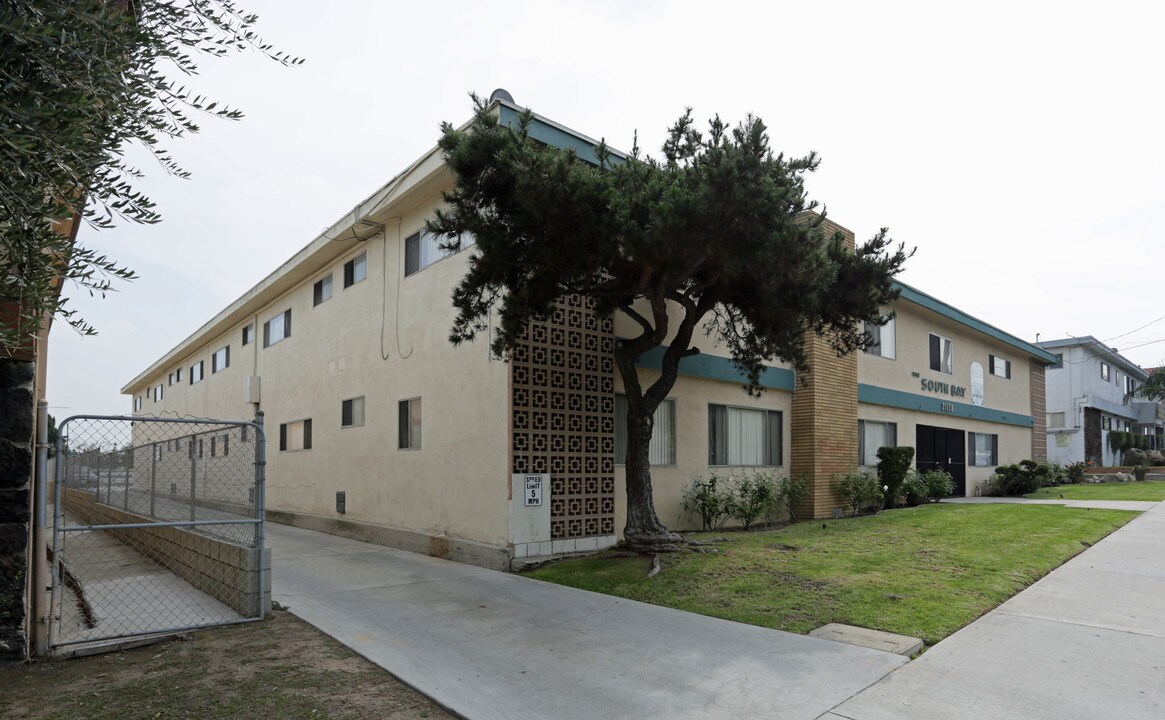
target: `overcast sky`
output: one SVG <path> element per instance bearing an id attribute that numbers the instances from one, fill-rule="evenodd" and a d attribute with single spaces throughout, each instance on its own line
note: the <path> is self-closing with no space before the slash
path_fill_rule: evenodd
<path id="1" fill-rule="evenodd" d="M 688 105 L 701 120 L 716 114 L 734 123 L 751 112 L 766 120 L 774 148 L 795 156 L 817 150 L 823 162 L 807 186 L 835 220 L 867 238 L 886 225 L 894 238 L 918 249 L 900 279 L 1026 341 L 1093 334 L 1144 367 L 1165 364 L 1165 310 L 1158 279 L 1165 262 L 1165 102 L 1162 98 L 1164 4 L 1151 3 L 731 2 L 492 2 L 388 3 L 364 1 L 239 0 L 245 9 L 259 13 L 261 35 L 307 63 L 290 70 L 253 54 L 206 62 L 192 86 L 247 113 L 240 123 L 205 120 L 201 133 L 169 148 L 193 177 L 176 181 L 150 166 L 141 187 L 157 201 L 166 219 L 160 226 L 81 231 L 80 241 L 132 266 L 142 277 L 101 301 L 65 291 L 101 334 L 84 339 L 59 322 L 51 337 L 48 394 L 54 415 L 130 412 L 120 388 L 436 143 L 440 121 L 463 122 L 472 113 L 467 94 L 505 87 L 520 104 L 578 131 L 627 150 L 637 129 L 642 148 L 656 153 L 666 128 Z"/>

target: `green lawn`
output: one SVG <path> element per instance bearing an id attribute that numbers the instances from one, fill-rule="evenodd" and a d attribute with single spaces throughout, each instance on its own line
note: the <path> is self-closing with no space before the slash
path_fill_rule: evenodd
<path id="1" fill-rule="evenodd" d="M 920 637 L 930 645 L 959 629 L 1130 520 L 1136 512 L 1074 509 L 1059 506 L 939 504 L 885 512 L 872 517 L 799 523 L 777 531 L 697 535 L 702 539 L 716 538 L 717 553 L 682 553 L 661 556 L 662 572 L 648 580 L 648 558 L 619 556 L 615 550 L 595 557 L 552 564 L 531 573 L 534 578 L 722 618 L 804 634 L 831 621 Z"/>
<path id="2" fill-rule="evenodd" d="M 1165 481 L 1150 480 L 1142 482 L 1116 483 L 1086 483 L 1042 488 L 1023 497 L 1037 499 L 1054 499 L 1095 500 L 1160 501 L 1165 500 Z"/>

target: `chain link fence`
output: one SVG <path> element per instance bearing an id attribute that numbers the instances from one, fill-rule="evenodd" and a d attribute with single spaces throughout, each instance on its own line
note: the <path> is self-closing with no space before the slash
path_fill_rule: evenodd
<path id="1" fill-rule="evenodd" d="M 261 619 L 269 602 L 269 557 L 263 547 L 263 475 L 265 444 L 260 417 L 256 423 L 161 418 L 78 416 L 61 422 L 56 445 L 52 561 L 54 614 L 49 640 L 53 647 Z"/>

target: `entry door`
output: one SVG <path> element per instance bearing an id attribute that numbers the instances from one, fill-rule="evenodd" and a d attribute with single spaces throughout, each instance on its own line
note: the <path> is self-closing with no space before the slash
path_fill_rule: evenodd
<path id="1" fill-rule="evenodd" d="M 961 497 L 966 495 L 966 473 L 965 434 L 963 430 L 921 425 L 916 426 L 916 466 L 920 473 L 935 469 L 942 469 L 951 474 L 954 482 L 953 496 Z"/>

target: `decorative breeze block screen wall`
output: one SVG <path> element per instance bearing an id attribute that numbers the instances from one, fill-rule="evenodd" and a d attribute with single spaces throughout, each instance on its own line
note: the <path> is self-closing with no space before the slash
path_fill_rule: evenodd
<path id="1" fill-rule="evenodd" d="M 530 323 L 511 357 L 512 424 L 512 473 L 550 473 L 551 533 L 553 539 L 614 535 L 614 397 L 613 322 L 594 315 L 592 300 L 572 296 L 563 299 L 549 321 Z"/>

